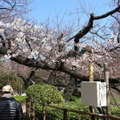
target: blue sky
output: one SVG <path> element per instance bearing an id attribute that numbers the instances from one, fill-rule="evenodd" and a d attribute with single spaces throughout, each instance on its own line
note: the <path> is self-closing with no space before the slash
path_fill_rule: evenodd
<path id="1" fill-rule="evenodd" d="M 75 13 L 78 11 L 80 11 L 80 6 L 82 5 L 87 11 L 88 13 L 90 9 L 90 12 L 93 12 L 94 10 L 95 15 L 99 15 L 104 13 L 108 11 L 109 10 L 108 3 L 110 3 L 111 0 L 31 0 L 31 4 L 29 6 L 32 10 L 27 17 L 30 19 L 34 20 L 38 22 L 43 22 L 47 20 L 48 18 L 52 19 L 56 19 L 57 16 L 62 19 L 62 18 L 67 19 L 71 19 L 71 15 L 73 17 L 73 21 L 76 15 Z"/>

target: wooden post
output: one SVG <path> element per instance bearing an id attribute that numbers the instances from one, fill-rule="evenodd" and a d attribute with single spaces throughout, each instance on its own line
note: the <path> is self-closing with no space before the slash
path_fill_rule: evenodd
<path id="1" fill-rule="evenodd" d="M 94 70 L 93 63 L 90 63 L 89 68 L 89 81 L 94 81 Z"/>
<path id="2" fill-rule="evenodd" d="M 63 120 L 67 120 L 67 109 L 64 109 L 63 112 L 64 112 L 63 115 Z"/>
<path id="3" fill-rule="evenodd" d="M 89 80 L 90 82 L 94 81 L 94 70 L 93 63 L 90 63 L 89 68 Z M 91 105 L 89 108 L 91 113 L 94 113 L 94 109 Z M 91 116 L 91 120 L 95 120 L 94 116 Z M 92 93 L 91 92 L 91 94 L 92 94 Z"/>
<path id="4" fill-rule="evenodd" d="M 26 105 L 26 116 L 30 118 L 31 116 L 31 100 L 27 98 Z"/>
<path id="5" fill-rule="evenodd" d="M 30 107 L 29 103 L 29 99 L 27 97 L 26 102 L 26 116 L 30 116 L 28 115 L 29 113 L 29 107 Z"/>
<path id="6" fill-rule="evenodd" d="M 46 120 L 46 107 L 47 106 L 43 105 L 43 120 Z"/>
<path id="7" fill-rule="evenodd" d="M 35 120 L 35 105 L 34 101 L 32 101 L 31 108 L 31 116 L 32 120 Z"/>
<path id="8" fill-rule="evenodd" d="M 107 101 L 106 114 L 109 115 L 110 115 L 110 98 L 109 85 L 109 71 L 108 64 L 106 62 L 104 65 L 104 79 L 106 83 L 106 96 L 107 94 L 106 98 L 107 96 Z"/>

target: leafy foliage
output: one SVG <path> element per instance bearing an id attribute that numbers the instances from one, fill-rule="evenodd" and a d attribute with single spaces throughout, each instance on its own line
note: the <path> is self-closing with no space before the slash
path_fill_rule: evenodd
<path id="1" fill-rule="evenodd" d="M 40 85 L 42 84 L 34 84 L 36 85 L 29 86 L 27 90 L 26 91 L 26 92 L 35 104 L 36 106 L 37 111 L 42 111 L 43 109 L 43 105 L 39 103 L 41 102 L 45 104 L 47 103 L 48 104 L 62 108 L 73 109 L 83 111 L 87 111 L 89 110 L 88 107 L 82 105 L 80 99 L 81 98 L 74 98 L 74 100 L 69 102 L 65 102 L 60 91 L 58 91 L 56 87 L 50 85 L 44 84 Z M 57 120 L 61 120 L 63 117 L 63 110 L 54 108 L 47 106 L 45 106 L 45 107 L 47 114 L 51 115 L 52 116 Z M 72 120 L 70 119 L 76 120 L 81 119 L 85 119 L 87 120 L 88 116 L 86 116 L 78 114 L 72 112 L 68 112 L 68 120 Z"/>
<path id="2" fill-rule="evenodd" d="M 74 109 L 72 110 L 84 111 L 89 112 L 89 108 L 86 106 L 82 105 L 81 100 L 80 98 L 75 98 L 74 101 L 65 102 L 63 103 L 55 104 L 53 105 L 61 108 Z M 84 120 L 82 119 L 88 120 L 89 118 L 89 116 L 82 115 L 74 112 L 68 112 L 67 115 L 67 120 Z M 56 109 L 48 107 L 47 108 L 49 109 L 49 113 L 50 113 L 57 118 L 55 119 L 57 120 L 61 120 L 63 117 L 63 111 L 61 110 Z"/>
<path id="3" fill-rule="evenodd" d="M 120 109 L 116 106 L 112 106 L 111 109 L 111 113 L 112 115 L 120 117 Z"/>
<path id="4" fill-rule="evenodd" d="M 15 99 L 21 103 L 26 101 L 27 97 L 25 96 L 14 96 Z"/>
<path id="5" fill-rule="evenodd" d="M 36 85 L 29 86 L 27 90 L 26 89 L 27 94 L 31 97 L 29 98 L 33 98 L 36 102 L 38 100 L 40 102 L 49 104 L 47 103 L 58 103 L 65 100 L 63 99 L 62 94 L 59 90 L 58 91 L 56 87 L 46 84 L 41 84 L 43 85 L 39 84 L 34 84 Z"/>
<path id="6" fill-rule="evenodd" d="M 16 92 L 20 93 L 24 90 L 22 90 L 23 84 L 17 76 L 9 74 L 1 74 L 0 77 L 0 90 L 4 85 L 9 84 L 10 84 Z"/>
<path id="7" fill-rule="evenodd" d="M 59 120 L 63 119 L 63 109 L 71 109 L 80 111 L 84 111 L 89 112 L 89 107 L 84 105 L 82 105 L 81 100 L 81 99 L 74 96 L 71 97 L 71 101 L 65 102 L 63 99 L 61 92 L 57 90 L 57 88 L 53 86 L 45 84 L 35 84 L 33 85 L 29 87 L 28 87 L 27 91 L 26 91 L 29 96 L 34 102 L 36 106 L 37 111 L 43 111 L 43 106 L 48 116 L 48 114 L 53 117 L 57 120 Z M 76 113 L 72 112 L 67 112 L 67 120 L 80 120 L 84 119 L 87 120 L 89 119 L 89 116 Z M 111 113 L 113 114 L 111 115 L 119 116 L 119 112 L 117 111 L 119 111 L 117 107 L 112 107 Z M 45 104 L 46 103 L 60 108 L 62 109 L 51 108 L 53 107 L 48 106 L 44 106 L 43 105 L 39 103 L 41 102 Z M 37 116 L 38 115 L 37 117 L 41 116 L 40 115 L 38 112 Z"/>

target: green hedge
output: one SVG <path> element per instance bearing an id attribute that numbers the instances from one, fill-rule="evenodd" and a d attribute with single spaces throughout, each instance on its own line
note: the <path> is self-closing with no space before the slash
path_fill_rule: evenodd
<path id="1" fill-rule="evenodd" d="M 32 100 L 33 98 L 35 102 L 36 101 L 38 100 L 40 102 L 48 104 L 53 103 L 58 103 L 64 101 L 64 99 L 61 92 L 55 87 L 47 84 L 41 84 L 43 85 L 39 84 L 34 84 L 36 85 L 29 86 L 27 90 L 26 91 L 26 92 Z"/>

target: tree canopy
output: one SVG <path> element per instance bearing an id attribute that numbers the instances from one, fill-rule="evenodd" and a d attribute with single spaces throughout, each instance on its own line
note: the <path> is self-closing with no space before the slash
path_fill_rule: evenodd
<path id="1" fill-rule="evenodd" d="M 120 56 L 119 52 L 120 50 L 119 39 L 119 31 L 120 21 L 119 17 L 120 7 L 119 3 L 117 3 L 112 10 L 102 14 L 102 15 L 97 16 L 93 13 L 90 13 L 87 25 L 82 28 L 76 35 L 71 34 L 71 30 L 65 28 L 60 32 L 51 28 L 46 25 L 35 24 L 31 22 L 25 20 L 16 16 L 13 20 L 9 21 L 4 21 L 1 18 L 0 25 L 0 52 L 2 60 L 6 60 L 9 59 L 17 63 L 31 67 L 36 68 L 40 68 L 46 70 L 63 72 L 70 75 L 75 78 L 82 80 L 88 80 L 89 72 L 89 63 L 93 61 L 95 69 L 94 75 L 96 80 L 103 80 L 103 65 L 106 61 L 109 65 L 110 77 L 110 83 L 119 83 L 120 77 L 120 61 L 119 63 Z M 7 3 L 4 7 L 1 3 L 0 10 L 1 15 L 5 9 L 6 13 L 10 12 L 12 16 L 15 13 L 17 0 L 14 3 L 13 1 L 9 2 L 2 0 Z M 96 25 L 95 21 L 101 21 L 108 16 L 115 20 L 118 26 L 116 28 L 112 25 L 106 27 L 106 25 L 100 26 L 98 22 Z M 71 70 L 75 65 L 75 71 Z M 69 36 L 73 35 L 73 37 Z M 74 39 L 74 43 L 73 40 L 71 40 Z"/>

